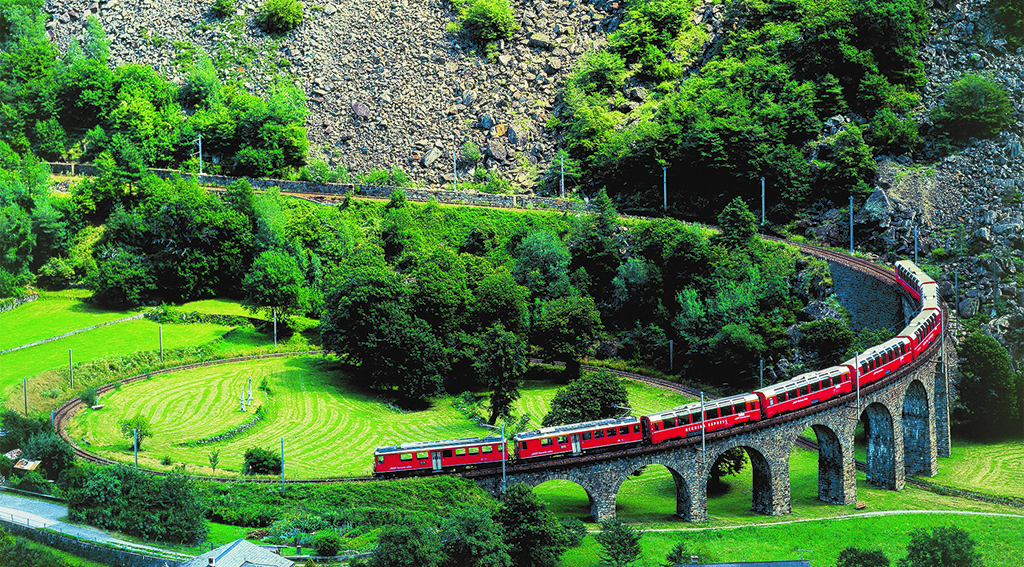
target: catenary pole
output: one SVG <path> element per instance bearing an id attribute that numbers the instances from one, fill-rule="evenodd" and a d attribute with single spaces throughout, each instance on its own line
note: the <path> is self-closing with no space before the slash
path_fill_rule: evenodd
<path id="1" fill-rule="evenodd" d="M 73 358 L 72 349 L 68 348 L 69 358 L 69 369 L 70 381 L 71 389 L 74 390 L 74 385 L 73 362 Z"/>
<path id="2" fill-rule="evenodd" d="M 706 466 L 706 416 L 704 404 L 704 394 L 705 393 L 701 392 L 701 429 L 702 451 L 702 464 Z"/>
<path id="3" fill-rule="evenodd" d="M 849 198 L 849 211 L 850 233 L 850 253 L 853 254 L 854 240 L 853 212 L 853 198 L 851 195 Z"/>
<path id="4" fill-rule="evenodd" d="M 663 166 L 663 210 L 667 212 L 667 166 Z"/>
<path id="5" fill-rule="evenodd" d="M 765 178 L 762 176 L 760 180 L 761 182 L 761 198 L 762 220 L 762 225 L 766 225 L 765 192 Z"/>

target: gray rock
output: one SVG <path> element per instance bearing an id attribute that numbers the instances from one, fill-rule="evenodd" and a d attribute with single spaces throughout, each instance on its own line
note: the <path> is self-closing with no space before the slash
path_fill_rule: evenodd
<path id="1" fill-rule="evenodd" d="M 980 304 L 979 298 L 966 298 L 959 303 L 958 308 L 959 315 L 964 318 L 971 318 L 976 314 Z"/>
<path id="2" fill-rule="evenodd" d="M 505 66 L 509 66 L 514 59 L 511 55 L 505 54 L 500 54 L 498 57 L 498 61 L 500 65 Z"/>
<path id="3" fill-rule="evenodd" d="M 441 152 L 438 148 L 431 146 L 424 155 L 421 160 L 421 164 L 425 167 L 430 167 L 442 156 Z"/>
<path id="4" fill-rule="evenodd" d="M 464 92 L 462 102 L 463 100 L 463 105 L 468 106 L 472 105 L 477 99 L 477 93 L 472 90 L 468 90 Z"/>
<path id="5" fill-rule="evenodd" d="M 480 126 L 485 129 L 490 130 L 495 124 L 493 117 L 489 114 L 485 114 L 480 117 Z"/>
<path id="6" fill-rule="evenodd" d="M 855 224 L 872 223 L 877 223 L 880 228 L 887 228 L 895 211 L 894 205 L 883 190 L 879 189 L 875 189 L 862 208 L 855 216 L 854 220 Z"/>
<path id="7" fill-rule="evenodd" d="M 1008 218 L 999 222 L 992 226 L 992 231 L 995 235 L 1020 234 L 1024 231 L 1024 222 L 1019 218 Z"/>
<path id="8" fill-rule="evenodd" d="M 528 47 L 538 48 L 550 50 L 556 46 L 547 34 L 538 32 L 531 35 L 527 43 Z"/>
<path id="9" fill-rule="evenodd" d="M 488 154 L 495 160 L 503 163 L 508 156 L 508 152 L 502 143 L 495 139 L 490 139 L 487 143 Z"/>
<path id="10" fill-rule="evenodd" d="M 987 246 L 992 244 L 992 238 L 990 229 L 987 227 L 982 227 L 973 234 L 972 243 L 977 246 Z"/>
<path id="11" fill-rule="evenodd" d="M 333 15 L 337 12 L 337 8 L 332 4 L 331 4 L 326 7 L 324 11 L 325 15 L 329 17 Z"/>
<path id="12" fill-rule="evenodd" d="M 369 118 L 370 114 L 370 110 L 367 104 L 360 102 L 353 102 L 351 107 L 354 114 L 361 118 Z"/>

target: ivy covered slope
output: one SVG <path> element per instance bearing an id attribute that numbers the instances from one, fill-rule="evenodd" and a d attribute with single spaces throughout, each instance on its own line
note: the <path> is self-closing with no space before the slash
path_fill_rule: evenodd
<path id="1" fill-rule="evenodd" d="M 663 166 L 671 170 L 670 199 L 683 215 L 698 217 L 717 210 L 735 195 L 754 197 L 761 177 L 778 192 L 779 213 L 814 198 L 864 194 L 875 170 L 873 152 L 891 146 L 908 149 L 918 143 L 917 126 L 909 113 L 920 101 L 918 90 L 926 81 L 918 51 L 929 29 L 924 0 L 739 0 L 726 4 L 725 17 L 730 32 L 708 39 L 703 23 L 694 23 L 695 0 L 656 0 L 628 3 L 627 14 L 620 28 L 609 36 L 607 47 L 584 58 L 565 85 L 562 103 L 552 124 L 562 132 L 572 157 L 583 162 L 583 179 L 616 192 L 660 185 Z M 865 118 L 864 126 L 850 125 L 838 132 L 826 126 L 831 117 L 851 113 Z M 650 205 L 660 194 L 640 194 L 639 203 Z"/>

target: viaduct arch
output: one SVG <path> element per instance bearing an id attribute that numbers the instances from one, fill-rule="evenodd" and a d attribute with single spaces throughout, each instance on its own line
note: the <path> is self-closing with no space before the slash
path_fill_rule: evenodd
<path id="1" fill-rule="evenodd" d="M 592 517 L 598 521 L 614 520 L 617 494 L 626 478 L 642 466 L 665 465 L 675 481 L 677 515 L 690 522 L 707 521 L 707 477 L 717 457 L 736 446 L 747 451 L 753 471 L 752 510 L 765 515 L 779 515 L 791 512 L 789 457 L 803 431 L 811 427 L 818 437 L 818 499 L 836 505 L 855 504 L 857 497 L 854 439 L 858 422 L 864 420 L 867 445 L 867 479 L 872 485 L 891 490 L 903 490 L 907 475 L 933 476 L 937 471 L 937 458 L 949 456 L 948 401 L 944 362 L 952 346 L 940 341 L 911 364 L 853 394 L 779 418 L 706 435 L 704 445 L 699 437 L 615 452 L 513 466 L 506 471 L 508 484 L 523 482 L 534 487 L 553 479 L 564 479 L 583 487 L 589 497 Z M 912 317 L 914 306 L 894 284 L 830 259 L 836 293 L 859 328 L 903 326 Z M 486 470 L 465 473 L 496 495 L 501 491 L 501 471 Z"/>

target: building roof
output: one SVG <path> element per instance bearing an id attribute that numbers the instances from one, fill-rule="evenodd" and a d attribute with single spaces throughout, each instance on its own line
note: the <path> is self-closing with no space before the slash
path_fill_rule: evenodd
<path id="1" fill-rule="evenodd" d="M 214 557 L 216 567 L 293 567 L 293 562 L 258 546 L 242 539 L 238 540 L 204 553 L 184 563 L 179 567 L 208 567 L 210 557 Z"/>

